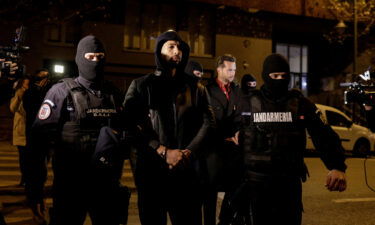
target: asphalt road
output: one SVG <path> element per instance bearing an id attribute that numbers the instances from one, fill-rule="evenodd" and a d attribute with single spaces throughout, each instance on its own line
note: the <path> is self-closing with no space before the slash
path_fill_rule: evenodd
<path id="1" fill-rule="evenodd" d="M 340 193 L 336 192 L 329 192 L 324 186 L 327 171 L 320 160 L 317 158 L 305 158 L 310 172 L 310 178 L 303 186 L 303 198 L 304 204 L 303 225 L 375 225 L 375 193 L 366 186 L 364 172 L 364 158 L 347 158 L 348 169 L 346 174 L 348 183 L 348 187 L 346 191 Z M 369 185 L 375 188 L 375 159 L 367 159 L 367 172 Z"/>
<path id="2" fill-rule="evenodd" d="M 363 165 L 364 159 L 358 158 L 349 158 L 347 161 L 348 168 L 347 172 L 348 186 L 347 191 L 341 193 L 331 192 L 325 189 L 324 185 L 327 172 L 319 158 L 311 157 L 313 158 L 305 158 L 310 172 L 310 177 L 308 181 L 303 184 L 304 206 L 303 225 L 375 225 L 375 193 L 368 189 L 365 183 Z M 19 180 L 19 176 L 16 150 L 7 143 L 0 142 L 0 202 L 3 202 L 5 206 L 2 210 L 5 214 L 8 225 L 32 225 L 31 211 L 23 204 L 24 196 L 22 193 L 22 189 L 15 186 Z M 139 223 L 136 199 L 137 195 L 134 188 L 134 184 L 129 165 L 128 163 L 124 170 L 124 176 L 122 180 L 126 185 L 130 186 L 133 190 L 129 212 L 129 225 L 138 225 Z M 375 188 L 375 159 L 368 159 L 367 166 L 369 184 Z M 89 218 L 84 225 L 91 225 Z M 47 199 L 48 206 L 51 204 L 51 199 Z M 8 191 L 14 189 L 14 193 Z M 222 198 L 222 192 L 218 195 Z"/>

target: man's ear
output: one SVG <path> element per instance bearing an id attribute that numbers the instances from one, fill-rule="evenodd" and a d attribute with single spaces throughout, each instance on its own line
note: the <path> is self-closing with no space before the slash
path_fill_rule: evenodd
<path id="1" fill-rule="evenodd" d="M 216 68 L 218 74 L 220 73 L 218 72 L 222 70 L 222 69 L 220 66 Z"/>

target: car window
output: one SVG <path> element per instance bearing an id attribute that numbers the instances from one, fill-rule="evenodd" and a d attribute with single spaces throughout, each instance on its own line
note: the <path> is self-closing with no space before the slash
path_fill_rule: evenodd
<path id="1" fill-rule="evenodd" d="M 334 126 L 346 127 L 349 123 L 350 125 L 350 121 L 349 121 L 343 116 L 335 112 L 326 110 L 326 114 L 327 120 L 329 125 Z"/>

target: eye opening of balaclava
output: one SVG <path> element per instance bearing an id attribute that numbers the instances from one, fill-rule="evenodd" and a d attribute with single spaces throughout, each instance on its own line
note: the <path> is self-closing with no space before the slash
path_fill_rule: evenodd
<path id="1" fill-rule="evenodd" d="M 270 95 L 274 98 L 281 98 L 285 96 L 288 92 L 288 87 L 290 80 L 290 69 L 289 64 L 286 58 L 283 56 L 279 54 L 272 54 L 268 56 L 267 56 L 265 60 L 264 59 L 263 67 L 262 76 L 264 83 L 264 87 L 269 95 Z M 275 73 L 278 72 L 284 72 L 286 73 L 285 77 L 287 78 L 276 80 L 278 79 L 273 79 L 268 75 L 271 73 Z"/>
<path id="2" fill-rule="evenodd" d="M 105 53 L 104 47 L 101 41 L 96 37 L 92 35 L 88 35 L 80 40 L 77 47 L 77 51 L 75 59 L 79 72 L 79 76 L 89 81 L 99 81 L 103 78 L 105 58 L 101 59 L 97 61 L 91 61 L 85 58 L 85 53 Z"/>
<path id="3" fill-rule="evenodd" d="M 254 76 L 250 74 L 246 74 L 242 77 L 241 82 L 241 88 L 243 92 L 247 94 L 248 93 L 250 92 L 248 91 L 254 90 L 257 88 L 255 87 L 250 87 L 248 84 L 248 82 L 256 82 L 256 80 Z"/>

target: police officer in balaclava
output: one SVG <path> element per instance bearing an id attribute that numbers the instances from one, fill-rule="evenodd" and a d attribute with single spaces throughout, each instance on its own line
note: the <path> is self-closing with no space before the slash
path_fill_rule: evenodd
<path id="1" fill-rule="evenodd" d="M 242 77 L 241 82 L 241 89 L 243 93 L 243 94 L 247 95 L 251 93 L 250 92 L 256 89 L 257 84 L 256 80 L 254 76 L 250 74 L 246 74 Z"/>
<path id="2" fill-rule="evenodd" d="M 98 84 L 103 78 L 105 58 L 105 52 L 103 44 L 94 36 L 89 35 L 82 39 L 79 43 L 77 49 L 77 53 L 75 59 L 76 63 L 78 67 L 79 75 L 79 81 L 96 88 Z"/>
<path id="3" fill-rule="evenodd" d="M 288 61 L 284 57 L 279 54 L 272 54 L 266 58 L 263 65 L 262 77 L 265 84 L 260 88 L 265 95 L 265 96 L 271 99 L 276 101 L 286 97 L 288 91 L 288 87 L 290 80 L 290 70 Z"/>
<path id="4" fill-rule="evenodd" d="M 261 225 L 276 224 L 301 225 L 302 217 L 302 184 L 307 178 L 307 170 L 304 160 L 303 153 L 306 147 L 306 129 L 313 140 L 314 145 L 322 160 L 329 171 L 327 175 L 325 186 L 329 191 L 344 191 L 346 187 L 345 170 L 346 169 L 344 152 L 339 137 L 321 117 L 321 113 L 314 104 L 304 97 L 299 90 L 287 90 L 290 79 L 289 62 L 281 54 L 271 54 L 264 60 L 262 76 L 264 83 L 260 90 L 252 90 L 252 95 L 243 101 L 242 108 L 241 128 L 239 138 L 241 147 L 243 151 L 246 171 L 246 185 L 241 185 L 240 190 L 247 193 L 232 201 L 232 206 L 236 211 L 236 202 L 239 202 L 237 212 L 233 214 L 236 221 L 249 221 L 244 224 L 257 224 Z M 248 202 L 243 204 L 246 198 Z"/>
<path id="5" fill-rule="evenodd" d="M 51 88 L 46 95 L 40 108 L 32 129 L 33 136 L 31 139 L 33 143 L 29 153 L 28 162 L 29 169 L 26 184 L 27 196 L 33 211 L 35 220 L 39 223 L 43 223 L 45 206 L 43 199 L 43 188 L 46 178 L 46 171 L 45 159 L 49 150 L 54 150 L 53 159 L 54 180 L 53 189 L 53 206 L 50 210 L 50 223 L 54 225 L 83 224 L 88 213 L 93 224 L 104 225 L 115 225 L 126 223 L 120 216 L 126 216 L 128 211 L 121 207 L 122 202 L 126 203 L 128 196 L 123 200 L 119 184 L 123 159 L 115 157 L 116 135 L 119 127 L 113 127 L 121 123 L 117 123 L 119 110 L 113 86 L 104 81 L 103 72 L 105 57 L 105 51 L 102 43 L 97 37 L 90 35 L 82 38 L 77 47 L 76 60 L 79 74 L 77 78 L 65 78 Z M 110 150 L 108 154 L 101 154 L 104 148 Z M 99 159 L 95 157 L 101 155 Z"/>

